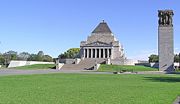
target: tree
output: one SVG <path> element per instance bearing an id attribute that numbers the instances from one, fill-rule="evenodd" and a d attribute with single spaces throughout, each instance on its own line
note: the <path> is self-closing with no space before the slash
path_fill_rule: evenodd
<path id="1" fill-rule="evenodd" d="M 37 54 L 36 61 L 43 61 L 44 53 L 43 51 L 39 51 Z"/>
<path id="2" fill-rule="evenodd" d="M 44 56 L 44 52 L 43 51 L 39 51 L 37 55 L 41 57 L 43 57 Z"/>
<path id="3" fill-rule="evenodd" d="M 65 52 L 64 53 L 59 55 L 59 58 L 77 58 L 81 56 L 79 56 L 80 48 L 71 48 L 69 49 Z"/>
<path id="4" fill-rule="evenodd" d="M 175 54 L 174 58 L 174 62 L 179 62 L 179 55 L 177 54 Z"/>
<path id="5" fill-rule="evenodd" d="M 28 59 L 28 61 L 38 61 L 51 62 L 53 61 L 53 58 L 49 55 L 44 55 L 44 52 L 42 51 L 40 51 L 36 54 L 31 54 Z"/>
<path id="6" fill-rule="evenodd" d="M 17 58 L 17 52 L 11 50 L 11 51 L 6 52 L 4 55 L 10 59 L 8 60 L 16 60 Z"/>
<path id="7" fill-rule="evenodd" d="M 17 57 L 18 60 L 25 60 L 26 61 L 30 56 L 31 55 L 27 52 L 21 52 Z"/>
<path id="8" fill-rule="evenodd" d="M 4 60 L 4 65 L 8 66 L 8 64 L 9 64 L 11 60 L 17 60 L 17 52 L 11 50 L 11 51 L 6 52 L 3 54 Z"/>
<path id="9" fill-rule="evenodd" d="M 159 62 L 159 56 L 154 54 L 151 55 L 147 58 L 149 58 L 149 62 Z M 179 62 L 180 60 L 179 56 L 180 55 L 176 54 L 174 56 L 174 62 Z"/>
<path id="10" fill-rule="evenodd" d="M 43 57 L 43 61 L 46 62 L 53 62 L 53 58 L 52 57 L 48 55 L 44 55 Z"/>
<path id="11" fill-rule="evenodd" d="M 28 57 L 28 61 L 43 61 L 43 57 L 44 55 L 43 51 L 40 51 L 36 54 L 31 54 L 29 58 Z"/>
<path id="12" fill-rule="evenodd" d="M 159 56 L 154 54 L 151 55 L 147 58 L 149 58 L 149 62 L 159 62 Z"/>
<path id="13" fill-rule="evenodd" d="M 10 54 L 12 55 L 13 54 L 17 55 L 17 52 L 11 50 L 5 53 Z"/>
<path id="14" fill-rule="evenodd" d="M 3 65 L 5 63 L 5 59 L 3 55 L 0 53 L 0 65 Z"/>
<path id="15" fill-rule="evenodd" d="M 30 57 L 26 60 L 31 61 L 37 61 L 36 58 L 37 60 L 37 55 L 35 54 L 30 54 Z"/>
<path id="16" fill-rule="evenodd" d="M 13 51 L 10 51 L 6 52 L 2 54 L 0 52 L 0 64 L 2 64 L 8 66 L 8 64 L 9 64 L 11 60 L 22 60 L 27 61 L 25 60 L 30 61 L 39 61 L 52 62 L 53 60 L 53 58 L 49 55 L 44 55 L 44 52 L 42 51 L 40 51 L 36 54 L 30 54 L 27 52 L 21 52 L 19 55 L 17 52 Z"/>

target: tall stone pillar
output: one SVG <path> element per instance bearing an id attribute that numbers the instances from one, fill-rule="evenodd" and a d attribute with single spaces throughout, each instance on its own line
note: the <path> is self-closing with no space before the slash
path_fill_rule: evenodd
<path id="1" fill-rule="evenodd" d="M 103 58 L 105 58 L 105 48 L 103 48 Z"/>
<path id="2" fill-rule="evenodd" d="M 87 47 L 87 58 L 89 58 L 89 49 Z"/>
<path id="3" fill-rule="evenodd" d="M 111 59 L 115 58 L 114 57 L 114 55 L 113 51 L 114 51 L 112 47 L 111 52 Z"/>
<path id="4" fill-rule="evenodd" d="M 85 58 L 87 58 L 87 47 L 85 50 Z"/>
<path id="5" fill-rule="evenodd" d="M 165 71 L 170 72 L 174 71 L 174 47 L 173 30 L 173 24 L 172 22 L 173 18 L 172 20 L 173 15 L 174 15 L 172 10 L 159 10 L 158 13 L 159 20 L 158 33 L 158 46 L 159 62 L 159 70 L 161 71 Z"/>
<path id="6" fill-rule="evenodd" d="M 83 48 L 83 58 L 85 58 L 85 48 Z"/>
<path id="7" fill-rule="evenodd" d="M 97 49 L 95 47 L 95 58 L 97 58 Z"/>
<path id="8" fill-rule="evenodd" d="M 107 58 L 111 57 L 109 55 L 109 49 L 107 49 Z"/>
<path id="9" fill-rule="evenodd" d="M 93 53 L 94 55 L 93 50 L 93 49 L 91 49 L 91 58 L 93 58 Z"/>
<path id="10" fill-rule="evenodd" d="M 99 49 L 97 47 L 97 57 L 95 58 L 99 58 Z"/>
<path id="11" fill-rule="evenodd" d="M 101 56 L 101 48 L 99 48 L 99 58 L 103 58 Z"/>

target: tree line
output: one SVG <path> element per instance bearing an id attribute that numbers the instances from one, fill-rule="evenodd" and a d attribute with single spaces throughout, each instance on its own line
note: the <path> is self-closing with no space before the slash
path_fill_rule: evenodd
<path id="1" fill-rule="evenodd" d="M 1 53 L 0 54 L 0 64 L 3 65 L 7 65 L 9 64 L 11 60 L 16 60 L 31 61 L 39 61 L 48 62 L 52 62 L 53 60 L 53 58 L 49 55 L 45 55 L 43 51 L 40 51 L 36 54 L 31 54 L 27 52 L 22 52 L 18 54 L 17 52 L 13 51 L 7 51 L 9 52 Z"/>
<path id="2" fill-rule="evenodd" d="M 159 56 L 155 54 L 153 54 L 148 57 L 149 58 L 149 62 L 159 62 Z M 180 62 L 180 59 L 178 54 L 175 54 L 174 57 L 174 62 Z"/>
<path id="3" fill-rule="evenodd" d="M 65 59 L 70 58 L 68 59 L 80 58 L 79 51 L 80 53 L 80 48 L 71 48 L 69 49 L 65 52 L 59 55 L 58 57 L 61 59 Z"/>
<path id="4" fill-rule="evenodd" d="M 54 59 L 49 55 L 45 55 L 43 51 L 40 51 L 36 54 L 31 54 L 27 52 L 23 52 L 19 53 L 15 51 L 11 51 L 13 50 L 3 53 L 0 53 L 0 65 L 7 65 L 9 64 L 11 60 L 15 60 L 30 61 L 39 61 L 48 62 L 52 62 L 56 60 Z M 60 54 L 58 57 L 62 59 L 69 58 L 79 58 L 80 56 L 79 57 L 80 48 L 71 48 L 69 49 L 65 52 Z"/>
<path id="5" fill-rule="evenodd" d="M 17 60 L 32 61 L 41 61 L 48 62 L 52 62 L 55 60 L 49 55 L 45 55 L 43 51 L 40 51 L 36 54 L 31 54 L 27 52 L 22 52 L 18 54 L 17 52 L 13 51 L 7 51 L 9 52 L 1 53 L 0 54 L 0 65 L 4 65 L 9 64 L 10 61 L 13 60 Z M 58 57 L 62 59 L 69 58 L 80 58 L 79 54 L 80 50 L 80 48 L 71 48 L 69 49 L 65 52 L 60 54 Z M 155 54 L 150 55 L 148 58 L 150 59 L 147 61 L 152 62 L 159 62 L 159 56 Z M 174 57 L 174 62 L 180 62 L 180 59 L 178 54 L 175 54 Z"/>
<path id="6" fill-rule="evenodd" d="M 7 65 L 9 64 L 11 60 L 15 60 L 30 61 L 39 61 L 48 62 L 52 62 L 56 60 L 54 59 L 49 55 L 45 55 L 43 51 L 40 51 L 36 54 L 31 54 L 27 52 L 23 52 L 19 53 L 16 52 L 11 50 L 11 51 L 6 52 L 4 53 L 0 53 L 0 65 Z M 79 57 L 80 48 L 71 48 L 66 51 L 67 52 L 62 53 L 58 56 L 60 59 L 75 58 L 79 58 L 80 56 Z"/>

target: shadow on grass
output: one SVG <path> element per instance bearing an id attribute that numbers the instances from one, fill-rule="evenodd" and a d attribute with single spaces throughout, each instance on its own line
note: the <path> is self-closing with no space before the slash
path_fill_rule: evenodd
<path id="1" fill-rule="evenodd" d="M 56 69 L 56 66 L 52 67 L 47 67 L 50 69 Z"/>
<path id="2" fill-rule="evenodd" d="M 144 76 L 145 80 L 150 80 L 156 82 L 180 82 L 180 77 L 145 77 Z"/>

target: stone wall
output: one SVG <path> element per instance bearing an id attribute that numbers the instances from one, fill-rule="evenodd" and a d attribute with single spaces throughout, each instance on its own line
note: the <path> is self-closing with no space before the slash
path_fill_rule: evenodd
<path id="1" fill-rule="evenodd" d="M 87 42 L 88 43 L 94 43 L 92 42 L 100 41 L 106 43 L 110 43 L 114 41 L 115 41 L 115 39 L 113 35 L 113 34 L 108 33 L 110 34 L 105 33 L 103 34 L 104 33 L 98 34 L 92 33 L 92 35 L 88 37 Z"/>
<path id="2" fill-rule="evenodd" d="M 117 59 L 111 59 L 111 62 L 109 62 L 113 65 L 124 65 L 124 59 L 119 59 L 121 58 Z"/>
<path id="3" fill-rule="evenodd" d="M 56 63 L 56 69 L 59 70 L 63 67 L 64 63 Z"/>
<path id="4" fill-rule="evenodd" d="M 8 68 L 16 67 L 29 65 L 40 64 L 56 64 L 53 62 L 46 62 L 32 61 L 20 61 L 12 60 L 9 65 Z"/>
<path id="5" fill-rule="evenodd" d="M 123 55 L 124 57 L 123 52 L 124 51 L 120 51 L 120 47 L 113 47 L 113 53 L 112 51 L 113 56 L 112 54 L 112 59 L 120 58 L 124 58 Z"/>
<path id="6" fill-rule="evenodd" d="M 134 65 L 138 63 L 138 60 L 129 59 L 125 59 L 124 64 L 125 65 Z"/>
<path id="7" fill-rule="evenodd" d="M 70 64 L 75 64 L 75 59 L 61 59 L 60 58 L 59 63 Z"/>

